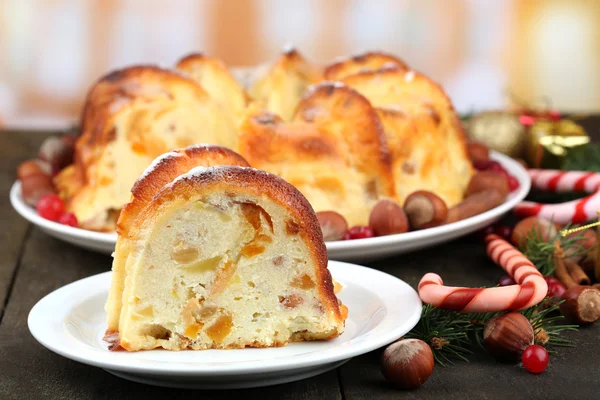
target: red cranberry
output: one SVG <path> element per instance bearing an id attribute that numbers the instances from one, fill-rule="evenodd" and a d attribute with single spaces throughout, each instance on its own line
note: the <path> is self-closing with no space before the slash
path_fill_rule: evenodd
<path id="1" fill-rule="evenodd" d="M 374 233 L 372 229 L 370 227 L 366 226 L 354 226 L 347 231 L 348 239 L 352 240 L 355 239 L 359 239 L 370 238 L 374 237 Z M 344 239 L 347 240 L 345 234 Z"/>
<path id="2" fill-rule="evenodd" d="M 507 178 L 508 180 L 508 184 L 511 192 L 515 191 L 516 190 L 520 187 L 519 181 L 513 176 L 509 175 Z"/>
<path id="3" fill-rule="evenodd" d="M 561 282 L 557 281 L 549 282 L 547 280 L 548 290 L 547 296 L 550 297 L 562 298 L 563 294 L 565 293 L 567 289 L 566 288 Z"/>
<path id="4" fill-rule="evenodd" d="M 499 225 L 494 228 L 494 233 L 504 239 L 509 240 L 512 234 L 512 227 L 505 225 Z"/>
<path id="5" fill-rule="evenodd" d="M 558 279 L 551 275 L 547 276 L 544 277 L 544 278 L 547 283 L 547 284 L 554 283 L 560 283 L 560 281 Z"/>
<path id="6" fill-rule="evenodd" d="M 543 372 L 546 368 L 548 364 L 549 360 L 549 356 L 547 351 L 544 347 L 537 345 L 529 345 L 524 351 L 522 355 L 522 362 L 524 367 L 528 372 L 537 374 Z"/>
<path id="7" fill-rule="evenodd" d="M 490 225 L 476 232 L 476 236 L 481 239 L 483 240 L 488 234 L 492 234 L 495 233 L 495 227 L 494 225 Z"/>
<path id="8" fill-rule="evenodd" d="M 557 121 L 561 119 L 561 115 L 559 111 L 555 110 L 550 110 L 548 113 L 548 115 L 552 121 Z"/>
<path id="9" fill-rule="evenodd" d="M 63 213 L 58 220 L 58 222 L 64 225 L 72 226 L 73 227 L 77 227 L 78 225 L 78 221 L 76 217 L 73 213 L 67 212 L 68 213 Z"/>
<path id="10" fill-rule="evenodd" d="M 484 161 L 480 160 L 481 161 L 475 161 L 473 164 L 474 168 L 479 171 L 483 171 L 489 169 L 493 162 L 494 161 L 488 160 Z"/>
<path id="11" fill-rule="evenodd" d="M 58 195 L 54 194 L 49 194 L 42 197 L 38 202 L 36 207 L 38 212 L 40 216 L 44 218 L 52 221 L 56 221 L 60 218 L 64 211 L 64 204 L 62 200 Z"/>
<path id="12" fill-rule="evenodd" d="M 501 286 L 506 286 L 515 285 L 516 283 L 514 279 L 510 276 L 508 275 L 504 275 L 506 276 L 502 276 L 498 281 L 498 285 Z"/>

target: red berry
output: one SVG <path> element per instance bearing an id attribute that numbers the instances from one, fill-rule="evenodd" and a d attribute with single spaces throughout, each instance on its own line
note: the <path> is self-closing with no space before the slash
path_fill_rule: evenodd
<path id="1" fill-rule="evenodd" d="M 499 225 L 494 228 L 494 233 L 503 238 L 509 241 L 512 234 L 512 227 L 505 225 Z"/>
<path id="2" fill-rule="evenodd" d="M 67 212 L 62 214 L 58 220 L 59 223 L 65 225 L 76 227 L 78 226 L 78 221 L 76 217 L 73 213 Z"/>
<path id="3" fill-rule="evenodd" d="M 62 200 L 58 195 L 54 194 L 49 194 L 44 196 L 38 201 L 37 206 L 37 210 L 40 216 L 44 218 L 52 221 L 56 221 L 60 218 L 64 211 L 64 204 Z"/>
<path id="4" fill-rule="evenodd" d="M 536 117 L 530 115 L 524 114 L 518 117 L 520 123 L 525 126 L 530 126 L 534 124 L 536 120 Z"/>
<path id="5" fill-rule="evenodd" d="M 508 275 L 504 275 L 506 276 L 502 276 L 498 281 L 498 285 L 501 286 L 506 286 L 515 285 L 516 283 L 514 279 L 510 276 Z"/>
<path id="6" fill-rule="evenodd" d="M 544 278 L 548 285 L 549 284 L 556 282 L 560 283 L 560 281 L 558 279 L 551 275 L 547 276 L 544 277 Z"/>
<path id="7" fill-rule="evenodd" d="M 479 160 L 481 161 L 475 161 L 473 164 L 474 168 L 478 170 L 479 171 L 483 171 L 489 169 L 493 162 L 493 161 L 488 160 L 484 161 Z"/>
<path id="8" fill-rule="evenodd" d="M 494 225 L 490 225 L 476 232 L 477 237 L 483 240 L 488 234 L 492 234 L 495 233 L 495 227 Z"/>
<path id="9" fill-rule="evenodd" d="M 519 182 L 514 176 L 508 175 L 507 177 L 510 190 L 512 192 L 518 189 L 520 186 Z"/>
<path id="10" fill-rule="evenodd" d="M 347 231 L 348 239 L 359 239 L 370 238 L 374 237 L 374 233 L 372 229 L 370 227 L 366 226 L 355 226 L 351 228 Z"/>
<path id="11" fill-rule="evenodd" d="M 554 281 L 550 282 L 547 281 L 548 291 L 547 296 L 549 297 L 553 297 L 562 298 L 563 294 L 565 293 L 567 289 L 566 288 L 562 283 L 558 281 Z"/>
<path id="12" fill-rule="evenodd" d="M 549 356 L 547 351 L 544 347 L 537 345 L 529 345 L 524 351 L 522 355 L 522 361 L 524 368 L 528 371 L 532 373 L 539 373 L 543 372 L 546 368 L 548 364 L 549 360 Z"/>
<path id="13" fill-rule="evenodd" d="M 342 239 L 343 240 L 351 240 L 351 237 L 349 231 L 346 231 L 344 234 L 344 235 Z"/>
<path id="14" fill-rule="evenodd" d="M 559 111 L 555 110 L 550 110 L 548 113 L 549 116 L 552 121 L 557 121 L 561 119 L 561 115 Z"/>

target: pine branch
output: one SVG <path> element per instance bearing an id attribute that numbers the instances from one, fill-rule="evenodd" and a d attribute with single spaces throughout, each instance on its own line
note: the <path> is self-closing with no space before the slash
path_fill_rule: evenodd
<path id="1" fill-rule="evenodd" d="M 578 241 L 583 238 L 584 231 L 578 232 L 574 234 L 563 237 L 560 232 L 547 241 L 544 240 L 538 226 L 534 226 L 529 232 L 523 242 L 518 245 L 520 249 L 523 253 L 536 267 L 542 275 L 547 276 L 552 275 L 556 269 L 554 254 L 555 256 L 555 247 L 554 243 L 558 240 L 562 249 L 570 249 L 570 256 L 576 257 L 586 255 L 587 251 Z M 568 225 L 563 229 L 570 229 L 576 227 L 576 225 L 572 226 Z"/>

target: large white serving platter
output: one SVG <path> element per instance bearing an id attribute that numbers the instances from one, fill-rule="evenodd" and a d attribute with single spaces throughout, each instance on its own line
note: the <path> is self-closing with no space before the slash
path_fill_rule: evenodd
<path id="1" fill-rule="evenodd" d="M 104 306 L 110 285 L 110 272 L 83 279 L 60 288 L 46 296 L 35 305 L 29 314 L 28 325 L 33 336 L 45 347 L 58 354 L 76 361 L 105 369 L 114 375 L 138 382 L 161 386 L 189 388 L 225 389 L 264 386 L 304 379 L 333 369 L 353 357 L 372 351 L 400 338 L 415 326 L 421 315 L 421 302 L 415 290 L 399 279 L 380 271 L 352 264 L 330 261 L 329 268 L 333 277 L 344 287 L 338 296 L 349 310 L 345 331 L 339 338 L 327 341 L 293 343 L 279 348 L 193 351 L 174 352 L 159 350 L 135 352 L 109 351 L 106 343 L 102 340 L 106 327 Z"/>
<path id="2" fill-rule="evenodd" d="M 344 261 L 370 261 L 417 250 L 453 240 L 483 228 L 497 221 L 526 197 L 530 189 L 531 181 L 527 172 L 522 166 L 511 158 L 498 153 L 492 152 L 491 158 L 501 163 L 505 169 L 519 181 L 520 185 L 519 189 L 511 194 L 503 204 L 491 210 L 467 219 L 450 224 L 423 230 L 373 238 L 344 241 L 326 242 L 329 259 Z M 12 205 L 22 216 L 49 234 L 59 239 L 87 249 L 109 254 L 113 252 L 116 241 L 116 233 L 102 233 L 66 226 L 44 219 L 37 214 L 36 210 L 26 204 L 22 199 L 20 182 L 16 181 L 12 188 L 10 195 Z"/>

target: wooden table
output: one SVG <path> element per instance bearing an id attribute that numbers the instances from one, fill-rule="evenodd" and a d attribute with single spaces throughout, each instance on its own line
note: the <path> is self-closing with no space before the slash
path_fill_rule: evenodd
<path id="1" fill-rule="evenodd" d="M 561 349 L 557 355 L 553 355 L 547 371 L 540 375 L 533 375 L 516 365 L 497 363 L 484 353 L 475 354 L 471 362 L 436 368 L 431 378 L 421 389 L 409 392 L 396 391 L 385 384 L 379 369 L 380 350 L 356 358 L 334 371 L 298 382 L 260 389 L 198 392 L 168 389 L 133 383 L 116 377 L 102 370 L 66 359 L 42 347 L 30 334 L 27 327 L 27 315 L 37 301 L 50 292 L 73 281 L 110 270 L 112 258 L 77 248 L 52 238 L 26 222 L 9 206 L 8 191 L 15 179 L 16 166 L 22 161 L 34 155 L 46 134 L 32 133 L 0 132 L 0 191 L 5 194 L 0 197 L 1 236 L 0 247 L 0 374 L 0 399 L 47 398 L 81 399 L 102 398 L 113 399 L 238 399 L 262 398 L 277 399 L 376 399 L 414 398 L 437 399 L 517 399 L 524 398 L 547 399 L 600 399 L 600 324 L 567 335 L 577 346 L 573 348 Z M 399 277 L 415 287 L 425 271 L 439 272 L 448 284 L 480 286 L 493 285 L 502 272 L 487 259 L 482 244 L 472 236 L 430 249 L 369 264 L 373 267 Z M 584 123 L 593 138 L 600 139 L 600 118 L 590 118 Z"/>

